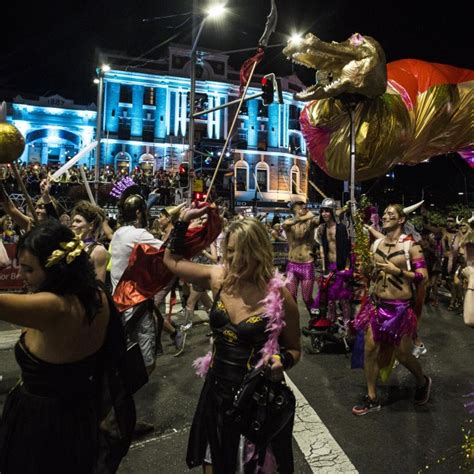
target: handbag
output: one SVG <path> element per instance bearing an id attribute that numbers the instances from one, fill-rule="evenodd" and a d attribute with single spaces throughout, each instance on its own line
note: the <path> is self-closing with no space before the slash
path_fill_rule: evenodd
<path id="1" fill-rule="evenodd" d="M 295 397 L 292 391 L 284 382 L 273 382 L 267 376 L 267 367 L 260 367 L 248 372 L 234 397 L 231 415 L 240 433 L 254 444 L 265 445 L 269 443 L 271 439 L 278 435 L 289 423 L 293 424 L 296 402 Z"/>
<path id="2" fill-rule="evenodd" d="M 124 381 L 129 393 L 134 394 L 144 385 L 148 382 L 149 377 L 146 368 L 141 350 L 138 344 L 139 343 L 128 341 L 124 361 Z"/>

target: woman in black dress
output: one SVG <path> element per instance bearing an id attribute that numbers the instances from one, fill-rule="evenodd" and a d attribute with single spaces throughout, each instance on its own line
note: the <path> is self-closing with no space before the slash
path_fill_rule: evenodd
<path id="1" fill-rule="evenodd" d="M 0 473 L 5 474 L 57 474 L 86 474 L 94 472 L 99 454 L 99 424 L 104 414 L 101 402 L 103 374 L 109 362 L 107 353 L 111 330 L 116 327 L 112 322 L 114 309 L 98 283 L 91 262 L 83 249 L 84 243 L 76 238 L 71 230 L 55 221 L 36 226 L 21 238 L 18 245 L 18 258 L 21 275 L 30 294 L 0 294 L 0 319 L 25 328 L 14 350 L 21 372 L 21 379 L 9 394 L 5 404 L 0 426 Z M 133 426 L 134 411 L 133 399 L 130 406 Z M 124 350 L 125 343 L 122 339 L 123 345 L 116 350 Z"/>
<path id="2" fill-rule="evenodd" d="M 254 472 L 258 464 L 262 464 L 262 446 L 251 445 L 241 434 L 234 421 L 232 410 L 233 399 L 246 374 L 261 363 L 269 365 L 271 380 L 282 380 L 284 370 L 295 364 L 300 359 L 299 316 L 296 303 L 283 285 L 278 283 L 273 265 L 272 247 L 267 231 L 261 222 L 249 217 L 230 224 L 223 241 L 223 265 L 205 265 L 185 260 L 180 256 L 188 223 L 206 211 L 202 209 L 186 209 L 176 224 L 164 256 L 164 262 L 176 275 L 202 288 L 211 289 L 214 296 L 214 303 L 210 313 L 210 324 L 213 336 L 213 347 L 208 359 L 209 367 L 195 414 L 188 444 L 187 463 L 190 468 L 202 465 L 205 472 L 212 472 L 216 474 L 231 474 L 237 472 Z M 266 472 L 293 473 L 292 438 L 292 421 L 270 443 L 263 455 Z M 268 342 L 272 338 L 273 312 L 280 313 L 282 330 L 279 339 L 270 352 Z M 271 305 L 264 301 L 270 292 L 277 294 Z M 273 468 L 268 468 L 271 457 L 276 463 Z"/>

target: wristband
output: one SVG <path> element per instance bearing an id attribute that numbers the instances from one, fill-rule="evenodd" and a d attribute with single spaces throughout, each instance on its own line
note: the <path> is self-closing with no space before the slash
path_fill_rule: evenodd
<path id="1" fill-rule="evenodd" d="M 414 274 L 414 282 L 416 283 L 420 283 L 423 279 L 424 277 L 422 273 L 415 271 Z"/>
<path id="2" fill-rule="evenodd" d="M 179 220 L 174 224 L 174 227 L 170 235 L 169 242 L 167 246 L 172 253 L 174 254 L 183 255 L 185 246 L 184 244 L 186 232 L 190 223 Z"/>

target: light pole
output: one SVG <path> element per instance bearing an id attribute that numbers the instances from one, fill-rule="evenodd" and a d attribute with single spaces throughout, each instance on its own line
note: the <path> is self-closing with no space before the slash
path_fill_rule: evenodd
<path id="1" fill-rule="evenodd" d="M 191 67 L 190 76 L 190 94 L 189 98 L 190 104 L 188 137 L 188 149 L 189 153 L 188 158 L 188 169 L 189 197 L 189 201 L 192 201 L 194 172 L 194 139 L 195 135 L 194 122 L 194 112 L 196 81 L 196 71 L 197 53 L 196 49 L 206 20 L 210 18 L 215 18 L 223 14 L 225 10 L 224 5 L 220 4 L 216 4 L 207 10 L 206 14 L 201 21 L 197 33 L 194 34 L 194 22 L 196 11 L 196 0 L 193 0 L 193 42 L 191 52 L 191 59 L 190 63 Z"/>
<path id="2" fill-rule="evenodd" d="M 100 176 L 99 172 L 101 153 L 101 143 L 103 111 L 104 80 L 104 76 L 106 72 L 110 71 L 110 66 L 104 64 L 96 70 L 98 77 L 93 81 L 98 85 L 97 106 L 96 136 L 97 146 L 96 150 L 95 169 L 94 186 L 95 200 L 98 204 L 99 186 L 99 180 Z"/>

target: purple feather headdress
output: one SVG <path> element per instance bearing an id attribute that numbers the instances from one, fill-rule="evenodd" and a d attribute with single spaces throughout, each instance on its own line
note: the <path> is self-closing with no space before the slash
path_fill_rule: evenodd
<path id="1" fill-rule="evenodd" d="M 120 199 L 122 195 L 125 190 L 132 186 L 134 186 L 137 184 L 128 176 L 115 183 L 112 189 L 109 194 L 109 195 L 117 198 Z"/>

